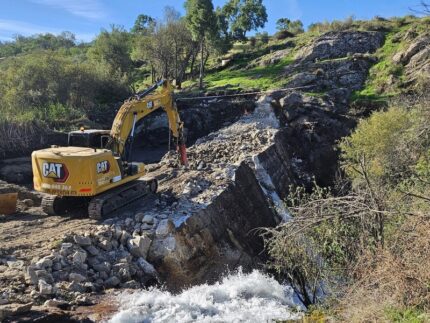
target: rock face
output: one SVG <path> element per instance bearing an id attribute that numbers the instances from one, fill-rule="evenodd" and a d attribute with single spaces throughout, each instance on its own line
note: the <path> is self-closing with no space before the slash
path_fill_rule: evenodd
<path id="1" fill-rule="evenodd" d="M 334 102 L 333 111 L 340 112 L 347 107 L 352 92 L 362 88 L 366 80 L 369 68 L 376 62 L 375 58 L 369 54 L 374 52 L 383 44 L 384 38 L 382 33 L 376 32 L 355 32 L 330 32 L 323 35 L 309 45 L 304 47 L 296 54 L 296 61 L 292 64 L 287 66 L 284 74 L 288 81 L 286 83 L 287 87 L 303 89 L 308 92 L 322 92 L 326 93 L 326 97 Z"/>
<path id="2" fill-rule="evenodd" d="M 329 32 L 320 37 L 313 43 L 303 48 L 296 56 L 296 60 L 307 61 L 314 61 L 315 59 L 322 60 L 328 59 L 341 58 L 353 53 L 357 54 L 372 53 L 376 51 L 382 44 L 384 40 L 383 34 L 378 32 L 344 31 L 346 32 Z"/>
<path id="3" fill-rule="evenodd" d="M 408 81 L 414 83 L 420 79 L 420 78 L 427 77 L 428 81 L 430 78 L 430 34 L 426 33 L 426 34 L 420 36 L 412 42 L 406 50 L 402 52 L 397 53 L 393 58 L 394 63 L 400 64 L 405 66 L 406 77 Z"/>
<path id="4" fill-rule="evenodd" d="M 238 120 L 245 111 L 252 112 L 255 106 L 253 100 L 240 100 L 236 101 L 226 100 L 210 100 L 202 102 L 199 100 L 195 101 L 191 100 L 180 101 L 180 97 L 177 103 L 181 118 L 186 126 L 186 134 L 188 145 L 193 144 L 197 139 L 206 135 Z M 135 141 L 136 146 L 147 150 L 135 153 L 144 161 L 148 163 L 158 162 L 167 151 L 168 145 L 169 134 L 168 121 L 166 115 L 163 111 L 159 111 L 142 120 L 137 127 L 137 133 Z"/>

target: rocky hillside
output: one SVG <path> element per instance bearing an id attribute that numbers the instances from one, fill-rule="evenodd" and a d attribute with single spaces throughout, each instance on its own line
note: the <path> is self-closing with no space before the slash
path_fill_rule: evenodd
<path id="1" fill-rule="evenodd" d="M 150 174 L 160 181 L 160 192 L 101 222 L 79 218 L 45 217 L 40 208 L 40 197 L 24 188 L 2 183 L 2 191 L 20 191 L 20 214 L 0 217 L 0 305 L 0 320 L 15 313 L 11 303 L 30 304 L 22 312 L 37 304 L 45 304 L 45 308 L 63 308 L 94 303 L 93 296 L 112 288 L 140 288 L 154 284 L 164 284 L 172 290 L 208 281 L 215 281 L 227 270 L 242 266 L 245 270 L 261 266 L 266 257 L 258 230 L 262 227 L 273 227 L 290 216 L 282 202 L 288 196 L 290 185 L 310 187 L 314 180 L 323 187 L 332 184 L 338 169 L 337 141 L 351 132 L 360 117 L 374 108 L 373 102 L 385 102 L 386 97 L 413 90 L 428 83 L 430 34 L 426 32 L 429 21 L 410 18 L 403 21 L 381 21 L 376 25 L 317 34 L 311 33 L 273 44 L 256 57 L 256 53 L 249 53 L 249 59 L 236 64 L 234 54 L 228 67 L 213 69 L 206 79 L 209 90 L 207 94 L 223 95 L 255 88 L 259 91 L 274 88 L 268 92 L 246 96 L 239 101 L 235 98 L 211 98 L 181 103 L 183 117 L 188 127 L 193 144 L 189 149 L 190 167 L 179 168 L 172 153 L 165 155 L 159 164 L 149 165 Z M 165 132 L 166 120 L 157 114 L 147 121 L 156 133 Z M 194 95 L 191 84 L 183 95 Z"/>

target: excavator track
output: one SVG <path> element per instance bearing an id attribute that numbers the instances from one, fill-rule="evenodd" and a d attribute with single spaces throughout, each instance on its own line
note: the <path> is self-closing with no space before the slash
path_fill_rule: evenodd
<path id="1" fill-rule="evenodd" d="M 89 217 L 93 219 L 101 219 L 115 211 L 128 205 L 140 198 L 152 193 L 156 193 L 158 187 L 158 183 L 156 179 L 148 179 L 146 180 L 140 179 L 137 180 L 96 196 L 89 202 L 88 211 Z"/>
<path id="2" fill-rule="evenodd" d="M 47 214 L 51 216 L 61 216 L 66 214 L 83 206 L 83 199 L 76 197 L 63 197 L 55 195 L 47 195 L 42 198 L 41 204 L 43 211 Z"/>

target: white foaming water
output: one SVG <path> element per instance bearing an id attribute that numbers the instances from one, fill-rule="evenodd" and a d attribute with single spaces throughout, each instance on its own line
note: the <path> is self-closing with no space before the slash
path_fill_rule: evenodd
<path id="1" fill-rule="evenodd" d="M 273 322 L 277 320 L 295 320 L 301 318 L 300 307 L 294 300 L 294 294 L 291 287 L 281 285 L 274 279 L 258 271 L 254 271 L 249 274 L 244 274 L 240 271 L 224 278 L 219 282 L 213 285 L 203 285 L 192 287 L 176 295 L 158 289 L 146 290 L 130 294 L 124 294 L 120 295 L 121 309 L 111 320 L 112 323 L 133 322 L 233 322 Z"/>

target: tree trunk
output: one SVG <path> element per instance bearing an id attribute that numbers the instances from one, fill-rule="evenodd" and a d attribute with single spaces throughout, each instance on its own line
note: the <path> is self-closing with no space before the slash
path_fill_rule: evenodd
<path id="1" fill-rule="evenodd" d="M 194 51 L 192 55 L 192 59 L 190 67 L 190 76 L 193 81 L 194 79 L 194 67 L 197 55 L 198 54 Z"/>
<path id="2" fill-rule="evenodd" d="M 204 69 L 205 62 L 204 59 L 204 37 L 201 41 L 201 59 L 200 68 L 199 85 L 199 89 L 203 89 L 203 85 Z"/>

